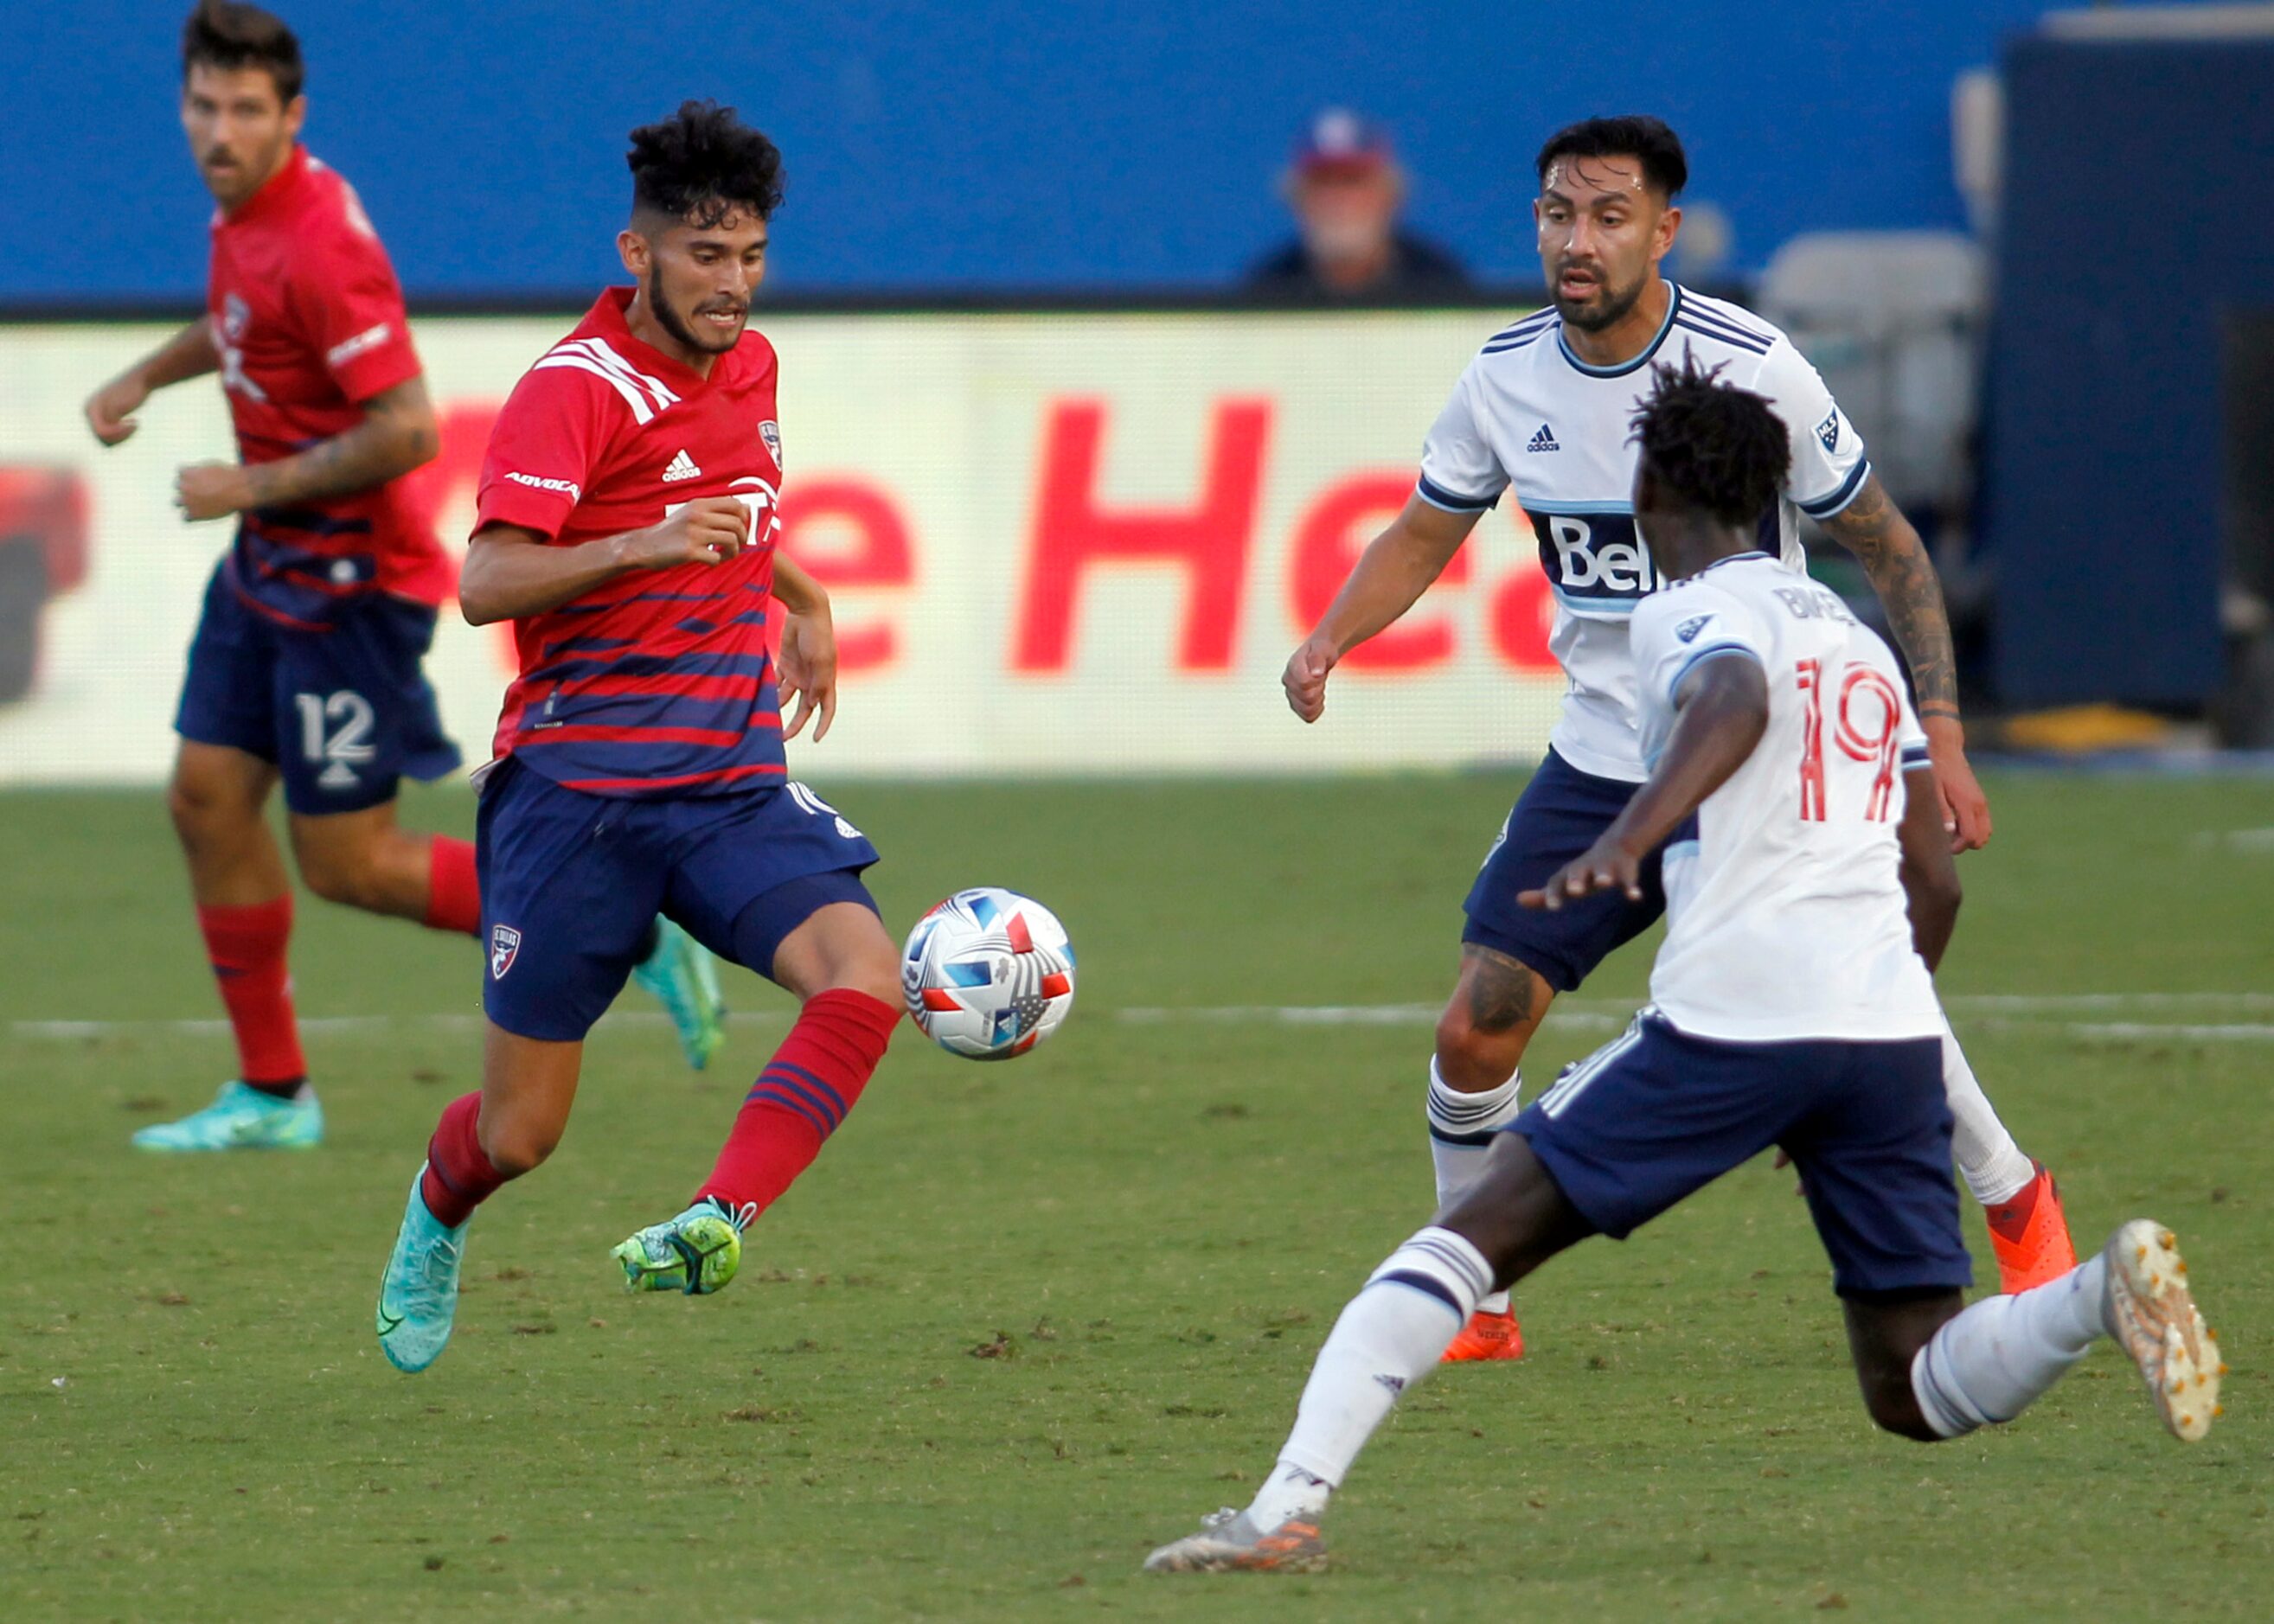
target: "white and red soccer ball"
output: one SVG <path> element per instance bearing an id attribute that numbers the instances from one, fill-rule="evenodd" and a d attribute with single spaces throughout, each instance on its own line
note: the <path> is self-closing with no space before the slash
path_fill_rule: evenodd
<path id="1" fill-rule="evenodd" d="M 911 1018 L 926 1034 L 952 1055 L 983 1060 L 1005 1059 L 1026 1053 L 1057 1028 L 1073 1006 L 1076 959 L 1065 929 L 1051 913 L 1030 898 L 1000 888 L 982 887 L 961 891 L 937 905 L 916 923 L 907 940 L 902 959 L 902 990 Z"/>

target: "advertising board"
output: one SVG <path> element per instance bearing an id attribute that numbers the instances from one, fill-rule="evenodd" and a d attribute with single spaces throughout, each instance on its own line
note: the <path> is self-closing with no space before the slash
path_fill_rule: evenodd
<path id="1" fill-rule="evenodd" d="M 1281 667 L 1363 546 L 1411 492 L 1422 433 L 1495 319 L 1476 312 L 806 315 L 759 321 L 781 352 L 785 547 L 832 589 L 842 662 L 842 712 L 827 742 L 793 744 L 793 771 L 815 778 L 1382 770 L 1538 758 L 1562 685 L 1545 645 L 1551 603 L 1525 519 L 1504 502 L 1405 620 L 1345 663 L 1318 726 L 1296 722 L 1278 691 Z M 25 694 L 0 700 L 0 784 L 159 781 L 166 771 L 181 665 L 206 575 L 230 538 L 224 523 L 185 524 L 169 504 L 175 468 L 234 454 L 219 387 L 203 379 L 154 396 L 126 445 L 102 449 L 79 417 L 85 395 L 165 336 L 162 326 L 59 324 L 0 327 L 0 475 L 47 493 L 0 528 L 0 541 L 56 560 L 36 613 L 6 610 L 0 641 L 39 640 Z M 415 327 L 443 425 L 442 455 L 418 477 L 446 541 L 463 544 L 490 418 L 518 376 L 575 319 L 563 316 L 424 319 Z M 471 628 L 448 608 L 428 665 L 448 725 L 473 763 L 484 759 L 512 655 L 502 628 Z"/>

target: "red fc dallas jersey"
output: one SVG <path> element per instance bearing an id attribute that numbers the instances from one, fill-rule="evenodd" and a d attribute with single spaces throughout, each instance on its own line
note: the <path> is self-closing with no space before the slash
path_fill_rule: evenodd
<path id="1" fill-rule="evenodd" d="M 658 524 L 676 507 L 697 497 L 732 496 L 746 503 L 752 519 L 749 545 L 731 561 L 622 573 L 562 606 L 514 621 L 521 673 L 508 690 L 493 748 L 569 788 L 607 796 L 659 797 L 713 793 L 782 782 L 787 771 L 767 631 L 781 467 L 775 402 L 777 357 L 767 339 L 749 330 L 704 376 L 634 337 L 625 320 L 632 289 L 606 290 L 576 330 L 539 358 L 515 387 L 494 425 L 478 485 L 477 530 L 501 523 L 533 531 L 553 545 L 569 545 Z"/>
<path id="2" fill-rule="evenodd" d="M 358 425 L 365 402 L 419 374 L 401 292 L 388 257 L 350 184 L 297 146 L 281 169 L 233 214 L 216 213 L 212 224 L 208 311 L 243 462 L 253 465 L 293 455 Z M 284 623 L 321 628 L 338 605 L 375 590 L 438 605 L 451 590 L 451 572 L 431 527 L 398 479 L 371 490 L 244 514 L 233 556 L 235 585 L 255 607 Z"/>

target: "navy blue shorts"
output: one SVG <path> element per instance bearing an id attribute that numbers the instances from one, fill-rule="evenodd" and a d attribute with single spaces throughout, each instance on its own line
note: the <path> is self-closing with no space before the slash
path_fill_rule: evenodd
<path id="1" fill-rule="evenodd" d="M 483 1004 L 491 1021 L 521 1036 L 548 1041 L 580 1041 L 617 996 L 642 952 L 652 918 L 664 914 L 717 955 L 766 974 L 781 940 L 822 906 L 847 900 L 877 909 L 858 875 L 878 859 L 868 838 L 801 784 L 672 800 L 604 797 L 569 790 L 509 757 L 484 784 L 478 821 L 478 849 L 486 956 Z"/>
<path id="2" fill-rule="evenodd" d="M 1584 853 L 1621 812 L 1639 786 L 1580 772 L 1551 748 L 1514 805 L 1465 903 L 1464 941 L 1490 948 L 1530 966 L 1557 992 L 1571 992 L 1614 950 L 1648 929 L 1664 913 L 1660 847 L 1642 864 L 1643 900 L 1632 903 L 1616 892 L 1602 893 L 1552 911 L 1523 909 L 1517 902 L 1518 892 L 1538 887 L 1563 865 Z M 1694 826 L 1684 825 L 1668 841 L 1694 834 Z"/>
<path id="3" fill-rule="evenodd" d="M 1569 1069 L 1504 1131 L 1523 1135 L 1572 1205 L 1600 1231 L 1619 1238 L 1773 1145 L 1792 1155 L 1841 1296 L 1971 1285 L 1952 1172 L 1951 1128 L 1939 1036 L 1884 1041 L 1724 1042 L 1686 1034 L 1646 1010 L 1621 1038 Z"/>
<path id="4" fill-rule="evenodd" d="M 224 559 L 209 583 L 189 658 L 174 728 L 186 741 L 237 748 L 278 766 L 290 810 L 307 816 L 358 811 L 394 801 L 402 776 L 434 780 L 456 770 L 462 756 L 441 726 L 434 694 L 420 669 L 438 619 L 433 608 L 377 594 L 343 605 L 327 628 L 305 630 L 285 626 L 246 605 L 230 581 L 230 560 Z"/>

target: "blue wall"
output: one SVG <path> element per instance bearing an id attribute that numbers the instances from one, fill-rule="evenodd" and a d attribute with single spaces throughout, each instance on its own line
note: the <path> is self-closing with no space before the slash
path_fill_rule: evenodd
<path id="1" fill-rule="evenodd" d="M 2210 698 L 2223 679 L 2218 613 L 2227 447 L 2222 420 L 2222 323 L 2226 315 L 2274 312 L 2274 228 L 2265 201 L 2274 192 L 2274 45 L 2263 41 L 2114 46 L 2028 41 L 2008 57 L 2010 203 L 2000 236 L 1984 527 L 1995 544 L 2000 590 L 1993 660 L 1999 695 L 2012 704 L 2044 705 L 2112 697 L 2138 703 L 2188 703 Z"/>
<path id="2" fill-rule="evenodd" d="M 1736 220 L 1739 263 L 1756 268 L 1781 240 L 1801 229 L 1958 224 L 1946 130 L 1949 80 L 2042 9 L 2023 0 L 1902 0 L 1862 6 L 1801 0 L 1582 8 L 1361 0 L 1259 4 L 1250 0 L 965 0 L 955 6 L 877 0 L 700 7 L 603 0 L 423 6 L 280 0 L 311 57 L 311 147 L 355 180 L 414 293 L 581 289 L 614 273 L 611 240 L 624 207 L 623 132 L 693 94 L 734 102 L 786 148 L 792 190 L 777 227 L 779 285 L 805 288 L 1204 284 L 1230 277 L 1287 228 L 1271 186 L 1293 130 L 1315 105 L 1346 99 L 1391 123 L 1415 177 L 1414 221 L 1496 278 L 1528 278 L 1528 159 L 1547 130 L 1591 111 L 1655 109 L 1683 130 L 1694 154 L 1693 199 L 1719 202 Z M 12 10 L 14 76 L 0 107 L 0 299 L 192 296 L 200 286 L 207 207 L 176 122 L 177 4 L 86 0 Z"/>

